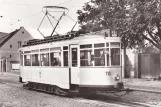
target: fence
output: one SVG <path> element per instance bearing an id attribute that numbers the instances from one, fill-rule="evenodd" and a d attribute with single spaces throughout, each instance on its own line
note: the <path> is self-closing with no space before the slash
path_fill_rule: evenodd
<path id="1" fill-rule="evenodd" d="M 157 78 L 159 77 L 161 72 L 160 65 L 160 54 L 138 54 L 138 78 Z"/>

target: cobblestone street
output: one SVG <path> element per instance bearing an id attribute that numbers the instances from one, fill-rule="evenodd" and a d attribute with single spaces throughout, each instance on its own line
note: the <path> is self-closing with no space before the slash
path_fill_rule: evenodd
<path id="1" fill-rule="evenodd" d="M 0 107 L 115 107 L 119 106 L 116 104 L 112 104 L 104 102 L 88 100 L 80 98 L 67 98 L 54 95 L 50 95 L 50 94 L 33 91 L 24 89 L 22 87 L 18 87 L 12 86 L 5 84 L 0 84 Z"/>
<path id="2" fill-rule="evenodd" d="M 135 91 L 121 97 L 118 97 L 112 94 L 102 93 L 97 93 L 99 94 L 95 97 L 97 98 L 87 99 L 79 97 L 69 98 L 53 95 L 46 93 L 29 90 L 23 88 L 21 83 L 18 82 L 18 75 L 6 74 L 4 72 L 3 76 L 1 73 L 0 78 L 0 107 L 132 107 L 130 106 L 137 107 L 161 107 L 161 94 Z"/>

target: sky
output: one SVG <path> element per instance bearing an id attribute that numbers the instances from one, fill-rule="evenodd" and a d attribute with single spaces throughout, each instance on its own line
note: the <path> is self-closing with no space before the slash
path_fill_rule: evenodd
<path id="1" fill-rule="evenodd" d="M 42 12 L 43 6 L 62 6 L 68 8 L 69 11 L 67 15 L 62 17 L 62 19 L 59 24 L 56 30 L 57 33 L 59 34 L 63 34 L 71 30 L 77 20 L 77 15 L 76 13 L 78 9 L 82 9 L 82 7 L 84 4 L 85 3 L 89 1 L 90 0 L 0 0 L 0 16 L 3 16 L 1 17 L 0 18 L 0 32 L 4 32 L 8 33 L 20 28 L 22 26 L 35 38 L 41 38 L 43 37 L 37 30 L 45 14 Z M 50 36 L 51 33 L 53 29 L 52 25 L 51 25 L 49 20 L 48 20 L 46 16 L 45 18 L 41 25 L 39 29 L 44 35 L 45 36 Z M 62 13 L 63 12 L 50 12 L 51 15 L 55 17 L 54 18 L 48 17 L 50 18 L 53 25 L 54 26 L 55 26 L 57 22 L 56 20 L 58 20 Z M 49 9 L 52 11 L 61 11 L 63 10 L 57 9 Z M 79 25 L 77 24 L 74 30 L 78 30 L 79 29 Z"/>

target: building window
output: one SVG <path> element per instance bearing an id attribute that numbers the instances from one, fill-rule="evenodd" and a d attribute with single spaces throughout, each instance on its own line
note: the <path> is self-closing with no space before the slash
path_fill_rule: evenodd
<path id="1" fill-rule="evenodd" d="M 22 47 L 22 42 L 20 41 L 18 41 L 18 48 Z"/>
<path id="2" fill-rule="evenodd" d="M 12 45 L 10 45 L 10 48 L 12 48 Z"/>
<path id="3" fill-rule="evenodd" d="M 50 54 L 50 58 L 51 66 L 61 66 L 61 52 L 51 52 Z"/>

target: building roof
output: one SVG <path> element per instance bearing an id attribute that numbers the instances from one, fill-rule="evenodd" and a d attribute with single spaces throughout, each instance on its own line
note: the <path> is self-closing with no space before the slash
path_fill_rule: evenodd
<path id="1" fill-rule="evenodd" d="M 9 33 L 1 32 L 0 33 L 0 38 L 8 34 Z"/>
<path id="2" fill-rule="evenodd" d="M 2 36 L 0 33 L 0 47 L 1 47 L 13 36 L 21 29 L 17 29 L 19 30 L 16 30 L 8 34 L 6 33 L 2 33 Z M 4 34 L 4 35 L 3 36 L 3 34 Z"/>

